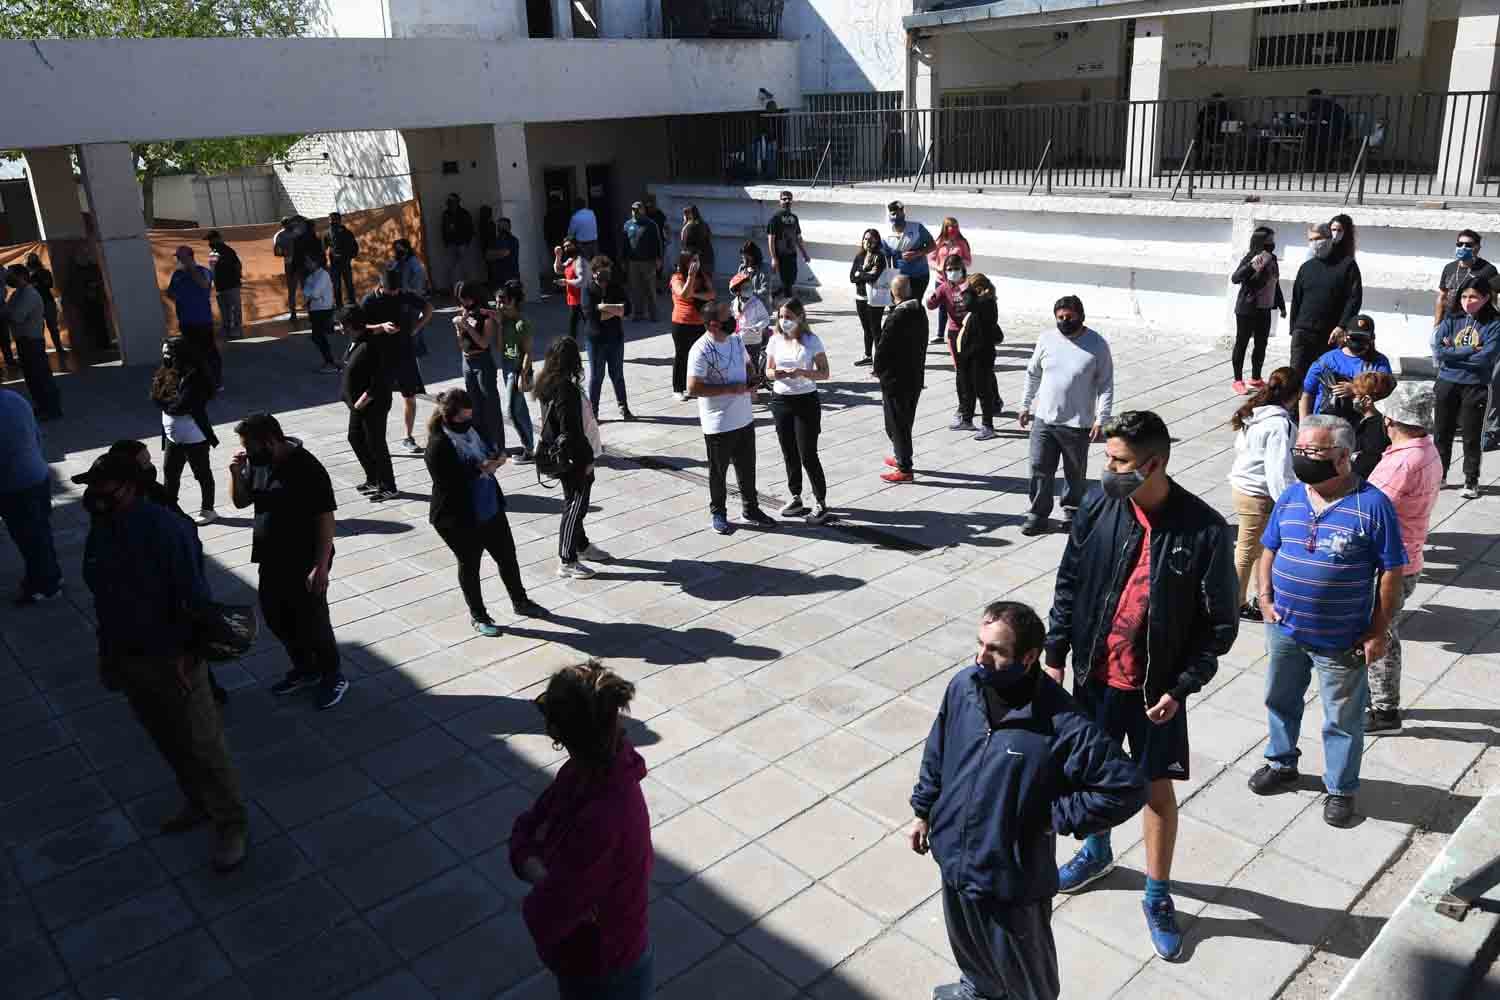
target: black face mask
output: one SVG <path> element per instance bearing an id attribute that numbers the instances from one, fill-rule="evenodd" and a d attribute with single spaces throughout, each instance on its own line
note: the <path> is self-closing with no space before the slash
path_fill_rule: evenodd
<path id="1" fill-rule="evenodd" d="M 82 499 L 82 504 L 85 510 L 92 516 L 98 517 L 111 515 L 120 507 L 120 490 L 106 492 L 96 487 L 91 487 L 86 490 Z"/>
<path id="2" fill-rule="evenodd" d="M 1297 479 L 1305 484 L 1314 485 L 1336 478 L 1339 474 L 1334 461 L 1327 459 L 1316 459 L 1306 456 L 1293 454 L 1293 469 Z"/>
<path id="3" fill-rule="evenodd" d="M 260 468 L 269 467 L 272 463 L 274 459 L 274 454 L 272 450 L 270 448 L 247 451 L 247 457 L 248 463 L 252 466 Z"/>
<path id="4" fill-rule="evenodd" d="M 449 421 L 446 426 L 456 434 L 462 435 L 467 433 L 472 426 L 472 421 Z"/>
<path id="5" fill-rule="evenodd" d="M 1149 474 L 1140 469 L 1131 470 L 1123 473 L 1114 472 L 1106 468 L 1101 471 L 1100 478 L 1101 489 L 1110 498 L 1123 500 L 1131 497 L 1149 479 Z"/>
<path id="6" fill-rule="evenodd" d="M 1074 318 L 1058 319 L 1056 325 L 1059 332 L 1066 336 L 1073 336 L 1082 328 L 1083 324 L 1081 320 Z"/>
<path id="7" fill-rule="evenodd" d="M 148 464 L 142 468 L 141 477 L 143 483 L 152 483 L 156 482 L 158 473 L 154 464 Z"/>
<path id="8" fill-rule="evenodd" d="M 1359 355 L 1365 355 L 1372 351 L 1374 346 L 1373 341 L 1367 339 L 1350 337 L 1347 342 L 1347 345 L 1352 352 Z"/>

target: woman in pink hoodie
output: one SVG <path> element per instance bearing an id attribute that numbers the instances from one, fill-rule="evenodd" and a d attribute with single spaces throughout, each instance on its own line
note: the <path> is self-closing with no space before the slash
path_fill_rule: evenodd
<path id="1" fill-rule="evenodd" d="M 634 696 L 634 686 L 593 660 L 557 671 L 536 702 L 545 719 L 546 731 L 570 756 L 534 806 L 515 820 L 508 849 L 514 873 L 533 887 L 521 907 L 541 959 L 557 977 L 561 1000 L 644 1000 L 654 992 L 653 950 L 649 942 L 647 915 L 648 882 L 653 860 L 649 814 L 640 784 L 646 773 L 645 761 L 623 736 L 620 717 Z"/>
<path id="2" fill-rule="evenodd" d="M 930 267 L 941 274 L 948 265 L 950 258 L 955 255 L 962 260 L 962 270 L 966 273 L 972 266 L 972 254 L 969 242 L 961 233 L 957 219 L 950 216 L 943 219 L 941 230 L 934 247 L 929 256 Z M 938 302 L 938 321 L 933 343 L 943 343 L 948 319 L 948 308 L 946 303 Z M 952 329 L 957 330 L 960 324 L 954 321 Z"/>

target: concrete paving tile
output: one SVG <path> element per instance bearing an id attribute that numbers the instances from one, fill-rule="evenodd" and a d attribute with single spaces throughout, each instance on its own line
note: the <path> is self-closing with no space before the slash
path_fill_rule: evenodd
<path id="1" fill-rule="evenodd" d="M 899 697 L 868 713 L 849 727 L 853 732 L 895 753 L 901 753 L 924 742 L 933 724 L 934 714 L 923 705 L 910 698 Z"/>
<path id="2" fill-rule="evenodd" d="M 169 875 L 144 843 L 136 842 L 36 887 L 30 896 L 44 924 L 52 930 L 72 923 L 165 883 Z"/>
<path id="3" fill-rule="evenodd" d="M 435 995 L 450 1000 L 487 1000 L 542 968 L 533 943 L 518 910 L 513 907 L 487 918 L 427 952 L 412 963 L 413 970 Z M 414 996 L 426 995 L 420 989 Z"/>
<path id="4" fill-rule="evenodd" d="M 656 995 L 664 1000 L 698 1000 L 711 996 L 718 1000 L 789 1000 L 798 994 L 795 986 L 775 973 L 765 964 L 739 946 L 731 945 L 718 951 L 680 976 L 660 988 Z"/>
<path id="5" fill-rule="evenodd" d="M 1320 807 L 1306 810 L 1269 845 L 1273 850 L 1287 857 L 1358 886 L 1368 885 L 1406 843 L 1407 835 L 1382 824 L 1363 822 L 1347 829 L 1337 830 L 1324 824 Z"/>
<path id="6" fill-rule="evenodd" d="M 505 785 L 510 781 L 508 776 L 476 754 L 465 754 L 422 772 L 388 789 L 389 795 L 415 816 L 425 820 L 440 815 Z"/>
<path id="7" fill-rule="evenodd" d="M 827 889 L 815 885 L 778 907 L 740 935 L 739 943 L 777 972 L 799 986 L 805 987 L 878 934 L 882 928 L 878 922 Z"/>
<path id="8" fill-rule="evenodd" d="M 875 844 L 886 831 L 883 827 L 837 800 L 826 799 L 761 839 L 763 845 L 814 878 L 822 878 Z"/>
<path id="9" fill-rule="evenodd" d="M 923 948 L 901 934 L 888 931 L 840 965 L 809 993 L 816 1000 L 906 1000 L 910 998 L 930 996 L 933 987 L 957 981 L 958 973 L 956 965 Z"/>
<path id="10" fill-rule="evenodd" d="M 410 972 L 401 970 L 392 973 L 349 994 L 347 1000 L 417 1000 L 429 1000 L 435 996 Z"/>
<path id="11" fill-rule="evenodd" d="M 1184 961 L 1158 966 L 1170 976 L 1191 984 L 1201 991 L 1199 995 L 1274 996 L 1302 963 L 1311 949 L 1310 945 L 1288 942 L 1257 920 L 1245 918 L 1232 909 L 1211 904 L 1184 929 Z"/>
<path id="12" fill-rule="evenodd" d="M 897 696 L 896 692 L 861 679 L 853 674 L 846 674 L 819 685 L 797 699 L 796 704 L 836 725 L 849 725 Z"/>
<path id="13" fill-rule="evenodd" d="M 471 856 L 508 839 L 516 817 L 531 806 L 535 796 L 515 784 L 498 789 L 453 810 L 431 822 L 430 828 L 450 846 L 466 857 Z"/>
<path id="14" fill-rule="evenodd" d="M 701 807 L 693 807 L 654 828 L 652 835 L 656 858 L 651 877 L 652 882 L 667 886 L 674 886 L 686 881 L 740 848 L 749 841 L 745 836 Z"/>
<path id="15" fill-rule="evenodd" d="M 0 951 L 0 982 L 6 983 L 6 989 L 17 997 L 39 997 L 67 984 L 67 974 L 45 937 L 34 937 Z"/>
<path id="16" fill-rule="evenodd" d="M 670 896 L 657 898 L 650 906 L 649 919 L 653 929 L 653 945 L 655 949 L 655 969 L 659 982 L 665 982 L 683 973 L 719 947 L 723 940 L 720 934 Z"/>
<path id="17" fill-rule="evenodd" d="M 320 868 L 349 861 L 374 847 L 391 840 L 415 824 L 416 820 L 395 802 L 383 794 L 377 794 L 292 831 L 291 835 L 303 852 Z"/>
<path id="18" fill-rule="evenodd" d="M 27 884 L 36 884 L 57 876 L 117 850 L 139 839 L 134 828 L 120 809 L 110 809 L 62 830 L 56 831 L 15 849 L 12 856 L 20 879 Z"/>
<path id="19" fill-rule="evenodd" d="M 702 802 L 765 767 L 767 763 L 728 737 L 720 736 L 692 749 L 653 769 L 651 773 L 660 782 L 691 801 Z"/>
<path id="20" fill-rule="evenodd" d="M 748 676 L 751 682 L 786 700 L 794 699 L 816 688 L 845 674 L 845 668 L 804 650 L 776 661 Z"/>
<path id="21" fill-rule="evenodd" d="M 671 895 L 722 933 L 730 935 L 737 934 L 764 914 L 803 890 L 812 882 L 807 876 L 753 842 L 711 866 L 674 888 Z"/>
<path id="22" fill-rule="evenodd" d="M 1336 921 L 1346 913 L 1361 889 L 1275 852 L 1264 852 L 1238 873 L 1215 903 L 1216 908 L 1239 911 L 1244 915 L 1256 918 L 1267 927 L 1292 942 L 1319 943 Z"/>
<path id="23" fill-rule="evenodd" d="M 751 775 L 705 801 L 704 807 L 751 838 L 758 838 L 814 804 L 824 797 L 824 793 L 777 767 L 771 766 Z"/>
<path id="24" fill-rule="evenodd" d="M 822 883 L 887 924 L 897 921 L 939 891 L 941 884 L 940 874 L 931 856 L 919 856 L 912 851 L 905 832 L 901 831 L 884 838 L 873 847 L 827 877 Z"/>
<path id="25" fill-rule="evenodd" d="M 460 859 L 457 853 L 425 827 L 418 827 L 375 849 L 347 863 L 328 870 L 327 877 L 357 909 L 366 910 L 457 865 Z"/>
<path id="26" fill-rule="evenodd" d="M 780 765 L 803 780 L 827 792 L 836 792 L 891 758 L 890 752 L 844 730 L 837 729 L 781 759 Z"/>
<path id="27" fill-rule="evenodd" d="M 254 996 L 329 998 L 342 996 L 354 988 L 380 978 L 396 964 L 395 955 L 363 921 L 350 920 L 321 934 L 303 941 L 300 945 L 245 970 L 241 975 Z"/>
<path id="28" fill-rule="evenodd" d="M 277 836 L 255 845 L 240 868 L 230 873 L 220 873 L 205 864 L 180 877 L 177 882 L 197 911 L 209 920 L 228 913 L 301 880 L 313 873 L 312 865 L 288 836 Z"/>
<path id="29" fill-rule="evenodd" d="M 1193 797 L 1181 810 L 1184 814 L 1258 844 L 1266 844 L 1283 830 L 1304 810 L 1316 804 L 1316 797 L 1310 794 L 1288 793 L 1270 796 L 1257 796 L 1247 787 L 1244 771 L 1229 768 L 1208 787 Z"/>
<path id="30" fill-rule="evenodd" d="M 465 751 L 464 744 L 441 728 L 433 726 L 360 756 L 357 763 L 363 771 L 382 786 L 389 787 L 462 755 Z"/>
<path id="31" fill-rule="evenodd" d="M 473 869 L 464 866 L 421 882 L 405 893 L 371 910 L 367 915 L 369 923 L 393 949 L 408 960 L 429 949 L 455 937 L 505 906 L 505 898 Z"/>
<path id="32" fill-rule="evenodd" d="M 732 739 L 768 761 L 779 760 L 829 732 L 834 728 L 832 724 L 794 705 L 782 703 L 729 732 Z"/>
<path id="33" fill-rule="evenodd" d="M 190 907 L 174 887 L 167 885 L 149 891 L 96 914 L 89 919 L 66 928 L 53 936 L 57 949 L 72 976 L 82 978 L 188 929 L 196 919 Z"/>

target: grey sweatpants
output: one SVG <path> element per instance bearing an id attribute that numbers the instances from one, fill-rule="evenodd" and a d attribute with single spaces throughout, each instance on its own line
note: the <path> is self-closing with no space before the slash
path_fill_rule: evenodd
<path id="1" fill-rule="evenodd" d="M 945 921 L 952 951 L 967 990 L 974 1000 L 1057 1000 L 1061 991 L 1055 943 L 1051 929 L 1051 900 L 1023 903 L 970 898 L 945 882 L 942 896 Z"/>

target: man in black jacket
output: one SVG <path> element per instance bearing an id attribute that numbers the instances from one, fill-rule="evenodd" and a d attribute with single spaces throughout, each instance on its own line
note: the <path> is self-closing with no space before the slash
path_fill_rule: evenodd
<path id="1" fill-rule="evenodd" d="M 343 225 L 341 213 L 333 212 L 328 215 L 329 227 L 322 241 L 327 252 L 328 266 L 333 286 L 335 308 L 343 308 L 346 294 L 349 305 L 357 302 L 352 275 L 352 264 L 359 254 L 359 244 L 353 233 Z"/>
<path id="2" fill-rule="evenodd" d="M 1181 939 L 1170 894 L 1170 873 L 1177 828 L 1177 803 L 1172 781 L 1189 779 L 1189 750 L 1185 702 L 1216 675 L 1217 658 L 1230 650 L 1238 633 L 1237 578 L 1233 563 L 1233 535 L 1219 513 L 1167 477 L 1171 438 L 1162 418 L 1148 411 L 1129 411 L 1104 426 L 1107 460 L 1101 476 L 1102 491 L 1091 495 L 1075 517 L 1057 575 L 1046 652 L 1046 671 L 1061 684 L 1070 650 L 1075 674 L 1074 697 L 1114 739 L 1126 744 L 1151 788 L 1144 820 L 1147 879 L 1143 906 L 1155 951 L 1169 961 L 1181 955 Z M 1080 851 L 1059 870 L 1060 892 L 1075 892 L 1113 870 L 1108 831 L 1090 836 Z"/>
<path id="3" fill-rule="evenodd" d="M 1328 224 L 1317 224 L 1308 227 L 1307 238 L 1311 254 L 1300 267 L 1294 282 L 1289 318 L 1289 327 L 1291 331 L 1290 364 L 1296 370 L 1299 383 L 1303 380 L 1312 364 L 1332 346 L 1340 346 L 1346 330 L 1362 309 L 1362 279 L 1350 239 L 1335 240 Z"/>
<path id="4" fill-rule="evenodd" d="M 449 195 L 440 220 L 440 228 L 447 272 L 445 287 L 450 288 L 457 282 L 469 277 L 466 267 L 469 244 L 474 241 L 475 231 L 474 221 L 468 210 L 462 207 L 460 195 L 455 192 Z"/>
<path id="5" fill-rule="evenodd" d="M 924 387 L 927 334 L 927 315 L 920 302 L 912 296 L 910 279 L 902 274 L 893 279 L 890 285 L 893 305 L 884 318 L 879 339 L 874 348 L 873 371 L 881 385 L 886 431 L 892 443 L 893 456 L 885 460 L 890 467 L 880 478 L 890 483 L 908 483 L 913 481 L 913 427 L 920 395 Z"/>
<path id="6" fill-rule="evenodd" d="M 392 387 L 385 354 L 372 343 L 363 308 L 352 304 L 341 313 L 341 325 L 351 344 L 342 375 L 341 395 L 349 411 L 348 439 L 366 479 L 356 488 L 373 502 L 383 502 L 398 497 L 391 458 L 386 438 L 388 413 L 391 407 Z"/>
<path id="7" fill-rule="evenodd" d="M 208 264 L 212 271 L 212 282 L 219 308 L 221 329 L 226 340 L 243 337 L 242 288 L 243 280 L 242 263 L 236 251 L 229 246 L 217 229 L 210 231 L 205 238 L 209 246 Z"/>
<path id="8" fill-rule="evenodd" d="M 952 677 L 928 738 L 911 803 L 917 818 L 910 833 L 911 847 L 920 855 L 930 849 L 941 870 L 944 918 L 962 981 L 935 989 L 934 1000 L 972 1000 L 984 996 L 1015 1000 L 1055 1000 L 1060 990 L 1056 952 L 1050 926 L 1051 902 L 1059 887 L 1055 859 L 1057 835 L 1083 836 L 1119 825 L 1143 807 L 1147 792 L 1139 771 L 1106 734 L 1066 692 L 1038 669 L 1046 632 L 1030 606 L 1001 600 L 986 607 L 980 622 L 975 662 Z"/>

